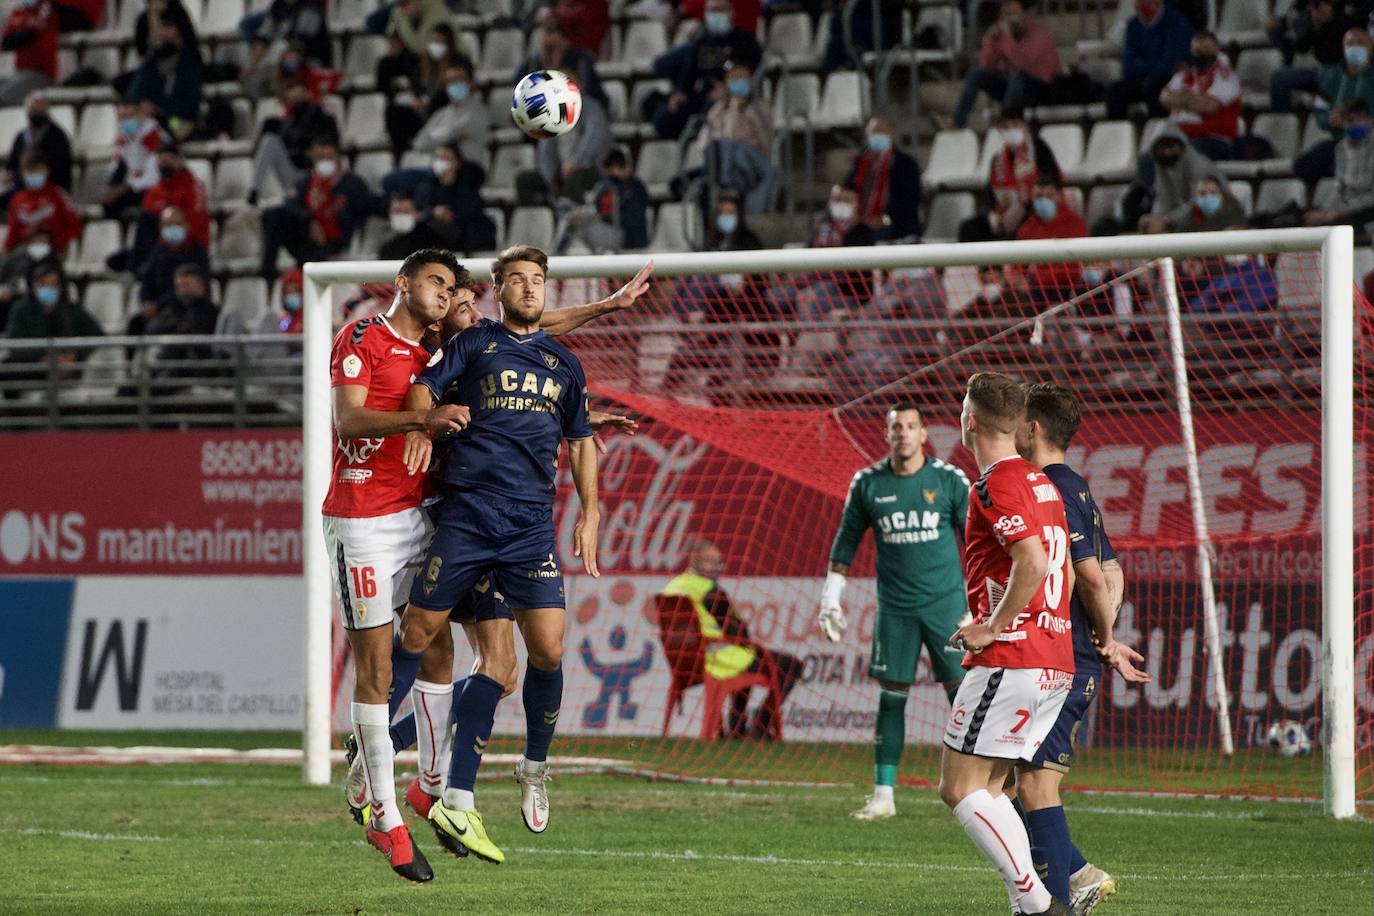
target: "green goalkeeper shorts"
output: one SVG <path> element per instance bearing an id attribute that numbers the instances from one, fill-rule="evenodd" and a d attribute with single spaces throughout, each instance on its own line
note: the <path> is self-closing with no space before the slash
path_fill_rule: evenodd
<path id="1" fill-rule="evenodd" d="M 870 676 L 876 679 L 903 684 L 913 684 L 922 646 L 926 647 L 931 666 L 933 680 L 938 683 L 959 682 L 965 673 L 960 663 L 964 653 L 950 646 L 949 641 L 967 612 L 966 600 L 961 593 L 943 602 L 926 607 L 918 614 L 877 613 L 869 672 Z"/>

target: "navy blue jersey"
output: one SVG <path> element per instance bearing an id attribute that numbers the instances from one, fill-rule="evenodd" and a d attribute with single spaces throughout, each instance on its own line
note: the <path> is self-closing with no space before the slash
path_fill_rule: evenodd
<path id="1" fill-rule="evenodd" d="M 415 381 L 428 387 L 437 401 L 445 399 L 469 407 L 472 425 L 453 436 L 443 482 L 457 489 L 491 491 L 513 500 L 553 505 L 557 454 L 561 440 L 589 438 L 593 433 L 589 423 L 585 377 L 577 357 L 542 331 L 519 336 L 488 318 L 453 337 Z"/>
<path id="2" fill-rule="evenodd" d="M 1085 480 L 1065 464 L 1055 464 L 1044 467 L 1043 471 L 1060 491 L 1068 524 L 1070 541 L 1069 549 L 1071 562 L 1075 563 L 1092 558 L 1104 563 L 1117 557 L 1104 530 L 1100 511 Z M 1077 673 L 1094 673 L 1100 678 L 1102 667 L 1100 658 L 1093 643 L 1091 628 L 1075 589 L 1070 604 L 1075 664 Z"/>

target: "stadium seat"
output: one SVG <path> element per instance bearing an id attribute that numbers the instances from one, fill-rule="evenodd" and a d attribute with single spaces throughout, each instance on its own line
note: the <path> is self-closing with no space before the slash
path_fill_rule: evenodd
<path id="1" fill-rule="evenodd" d="M 116 137 L 117 119 L 115 106 L 111 104 L 87 104 L 82 110 L 74 143 L 75 147 L 86 158 L 99 158 L 112 152 Z"/>
<path id="2" fill-rule="evenodd" d="M 680 152 L 678 142 L 670 140 L 653 140 L 643 144 L 640 148 L 636 164 L 636 175 L 646 186 L 652 199 L 658 200 L 665 198 L 669 192 L 669 183 L 679 174 L 680 168 L 679 158 Z"/>
<path id="3" fill-rule="evenodd" d="M 367 15 L 375 9 L 376 5 L 368 0 L 334 0 L 329 7 L 329 14 L 332 26 L 339 27 L 352 31 L 362 26 Z M 262 6 L 261 1 L 249 3 L 253 6 Z"/>
<path id="4" fill-rule="evenodd" d="M 377 216 L 372 216 L 365 221 L 361 231 L 354 234 L 350 248 L 350 256 L 359 259 L 369 259 L 376 258 L 382 245 L 391 234 L 389 220 Z"/>
<path id="5" fill-rule="evenodd" d="M 215 177 L 211 199 L 214 204 L 223 205 L 244 200 L 252 186 L 252 160 L 247 157 L 228 157 L 220 160 L 216 166 Z"/>
<path id="6" fill-rule="evenodd" d="M 799 129 L 807 123 L 813 121 L 818 111 L 820 96 L 820 81 L 818 76 L 808 73 L 804 74 L 790 73 L 785 79 L 779 80 L 774 90 L 773 106 L 774 124 L 778 129 Z"/>
<path id="7" fill-rule="evenodd" d="M 1337 198 L 1338 190 L 1338 185 L 1335 177 L 1327 177 L 1320 180 L 1313 191 L 1311 201 L 1313 207 L 1320 208 L 1330 208 L 1337 207 L 1340 203 Z"/>
<path id="8" fill-rule="evenodd" d="M 82 376 L 77 397 L 80 401 L 104 398 L 113 398 L 122 384 L 127 380 L 127 366 L 125 348 L 118 346 L 102 346 L 92 350 L 82 366 Z M 110 333 L 123 333 L 123 326 Z"/>
<path id="9" fill-rule="evenodd" d="M 87 284 L 82 300 L 83 306 L 96 320 L 106 334 L 115 335 L 124 333 L 126 319 L 124 285 L 117 281 L 95 281 Z"/>
<path id="10" fill-rule="evenodd" d="M 1083 159 L 1085 164 L 1084 169 L 1094 181 L 1127 181 L 1135 175 L 1137 148 L 1134 125 L 1129 121 L 1101 121 L 1094 124 Z"/>
<path id="11" fill-rule="evenodd" d="M 1304 152 L 1310 149 L 1316 144 L 1320 142 L 1333 139 L 1330 133 L 1321 126 L 1315 115 L 1309 115 L 1305 125 L 1300 146 L 1299 152 Z"/>
<path id="12" fill-rule="evenodd" d="M 1076 180 L 1080 173 L 1080 169 L 1088 164 L 1084 159 L 1084 143 L 1083 128 L 1078 124 L 1055 124 L 1042 127 L 1038 136 L 1052 151 L 1066 181 Z"/>
<path id="13" fill-rule="evenodd" d="M 919 10 L 914 30 L 917 38 L 924 32 L 931 32 L 936 39 L 928 43 L 929 47 L 920 48 L 916 53 L 917 63 L 943 62 L 953 66 L 964 43 L 964 23 L 961 10 L 954 4 L 927 6 Z"/>
<path id="14" fill-rule="evenodd" d="M 776 14 L 768 21 L 766 39 L 764 43 L 764 52 L 782 58 L 792 67 L 806 66 L 812 62 L 813 31 L 810 16 L 803 11 Z"/>
<path id="15" fill-rule="evenodd" d="M 1090 230 L 1095 223 L 1105 217 L 1112 216 L 1114 207 L 1128 186 L 1124 184 L 1109 184 L 1094 186 L 1089 193 L 1084 214 L 1084 219 Z M 1122 227 L 1126 231 L 1131 231 L 1135 227 Z"/>
<path id="16" fill-rule="evenodd" d="M 213 180 L 213 167 L 210 160 L 201 158 L 186 159 L 186 165 L 188 169 L 202 185 L 208 196 Z"/>
<path id="17" fill-rule="evenodd" d="M 349 41 L 343 64 L 343 76 L 348 85 L 354 89 L 369 90 L 375 87 L 375 78 L 377 61 L 386 54 L 387 42 L 386 37 L 367 34 L 359 34 L 353 36 Z"/>
<path id="18" fill-rule="evenodd" d="M 1241 84 L 1246 104 L 1256 108 L 1269 108 L 1269 88 L 1271 75 L 1283 66 L 1282 53 L 1275 48 L 1253 48 L 1243 51 L 1236 66 L 1236 72 Z"/>
<path id="19" fill-rule="evenodd" d="M 628 91 L 625 82 L 618 80 L 603 80 L 602 85 L 608 100 L 608 114 L 613 127 L 625 121 L 628 103 Z"/>
<path id="20" fill-rule="evenodd" d="M 107 79 L 112 79 L 120 73 L 120 55 L 117 47 L 110 45 L 92 45 L 86 47 L 83 52 L 81 61 L 82 67 L 93 69 L 99 73 Z"/>
<path id="21" fill-rule="evenodd" d="M 487 181 L 482 189 L 483 197 L 494 203 L 512 203 L 515 197 L 515 181 L 517 173 L 535 168 L 535 158 L 533 145 L 527 142 L 523 142 L 518 145 L 498 147 L 494 155 L 494 164 Z"/>
<path id="22" fill-rule="evenodd" d="M 1152 141 L 1163 132 L 1168 125 L 1168 120 L 1164 118 L 1152 118 L 1147 121 L 1142 129 L 1138 146 L 1138 152 L 1147 152 Z"/>
<path id="23" fill-rule="evenodd" d="M 69 137 L 76 137 L 76 108 L 72 105 L 62 104 L 60 105 L 50 105 L 49 111 L 51 120 L 63 129 Z"/>
<path id="24" fill-rule="evenodd" d="M 1254 211 L 1254 192 L 1252 184 L 1247 181 L 1230 181 L 1229 187 L 1232 194 L 1240 204 L 1247 216 L 1252 215 Z"/>
<path id="25" fill-rule="evenodd" d="M 1217 17 L 1215 30 L 1223 45 L 1233 41 L 1243 46 L 1263 47 L 1267 42 L 1267 21 L 1271 12 L 1271 0 L 1229 0 L 1222 5 Z"/>
<path id="26" fill-rule="evenodd" d="M 226 286 L 217 327 L 223 326 L 227 315 L 233 315 L 242 320 L 244 326 L 251 328 L 256 327 L 267 310 L 269 289 L 266 281 L 259 277 L 237 277 L 230 280 Z"/>
<path id="27" fill-rule="evenodd" d="M 955 266 L 946 268 L 942 279 L 945 301 L 951 313 L 959 311 L 982 291 L 982 283 L 977 266 Z"/>
<path id="28" fill-rule="evenodd" d="M 367 93 L 353 96 L 348 104 L 342 135 L 345 146 L 353 148 L 367 148 L 385 145 L 389 143 L 385 128 L 385 115 L 386 99 L 382 93 Z"/>
<path id="29" fill-rule="evenodd" d="M 79 207 L 88 208 L 100 207 L 102 200 L 102 195 L 112 168 L 107 164 L 102 162 L 93 162 L 87 164 L 80 172 L 79 176 L 74 181 L 74 199 Z"/>
<path id="30" fill-rule="evenodd" d="M 93 220 L 84 226 L 78 254 L 76 261 L 89 267 L 103 270 L 106 258 L 123 247 L 123 235 L 119 222 L 114 220 Z"/>
<path id="31" fill-rule="evenodd" d="M 1294 178 L 1278 178 L 1262 181 L 1255 203 L 1256 212 L 1264 213 L 1282 209 L 1291 202 L 1295 202 L 1300 206 L 1306 207 L 1307 201 L 1307 188 L 1301 180 Z"/>
<path id="32" fill-rule="evenodd" d="M 931 202 L 925 226 L 924 237 L 926 241 L 953 240 L 957 238 L 959 226 L 965 219 L 975 215 L 977 208 L 975 196 L 970 192 L 945 192 L 935 195 Z"/>
<path id="33" fill-rule="evenodd" d="M 25 108 L 20 106 L 0 108 L 0 142 L 8 143 L 12 142 L 14 136 L 26 127 L 26 117 Z M 9 147 L 6 146 L 5 151 L 7 155 Z"/>
<path id="34" fill-rule="evenodd" d="M 355 155 L 352 160 L 351 170 L 368 185 L 370 189 L 376 191 L 380 189 L 382 178 L 394 168 L 392 154 L 387 151 L 374 151 Z"/>
<path id="35" fill-rule="evenodd" d="M 853 71 L 835 71 L 826 78 L 813 120 L 818 126 L 833 128 L 859 127 L 864 124 L 867 114 L 870 91 L 868 82 L 860 73 Z"/>
<path id="36" fill-rule="evenodd" d="M 699 209 L 677 202 L 661 204 L 657 209 L 653 234 L 650 249 L 654 251 L 690 251 L 693 247 L 691 239 L 702 237 Z"/>
<path id="37" fill-rule="evenodd" d="M 1298 117 L 1291 113 L 1277 113 L 1268 112 L 1256 115 L 1249 127 L 1249 134 L 1267 139 L 1275 150 L 1275 156 L 1290 160 L 1298 154 L 1299 128 Z"/>
<path id="38" fill-rule="evenodd" d="M 645 99 L 655 92 L 659 92 L 665 95 L 671 92 L 672 87 L 670 82 L 665 79 L 646 79 L 642 78 L 637 80 L 629 86 L 629 97 L 627 113 L 628 119 L 632 122 L 640 122 L 641 112 Z M 643 125 L 651 135 L 656 136 L 651 125 Z"/>
<path id="39" fill-rule="evenodd" d="M 233 261 L 250 262 L 255 267 L 262 252 L 261 239 L 261 224 L 259 211 L 253 208 L 246 208 L 230 214 L 223 222 L 219 236 L 212 248 L 212 258 L 216 261 L 221 259 Z"/>
<path id="40" fill-rule="evenodd" d="M 206 37 L 230 39 L 236 36 L 238 24 L 244 13 L 244 5 L 242 0 L 207 0 L 199 28 L 202 39 Z M 191 0 L 191 5 L 196 5 L 195 0 Z"/>
<path id="41" fill-rule="evenodd" d="M 972 130 L 968 129 L 941 130 L 935 137 L 928 158 L 928 164 L 923 175 L 923 185 L 930 190 L 941 190 L 947 188 L 972 188 L 980 184 L 986 172 L 980 173 L 977 168 L 980 159 L 978 135 Z"/>
<path id="42" fill-rule="evenodd" d="M 477 77 L 482 83 L 503 82 L 509 80 L 515 67 L 524 56 L 524 38 L 520 30 L 515 28 L 496 28 L 488 30 L 484 37 L 481 56 L 479 60 Z"/>
<path id="43" fill-rule="evenodd" d="M 541 206 L 525 206 L 515 208 L 511 215 L 508 234 L 511 239 L 546 250 L 550 248 L 553 240 L 555 225 L 553 212 L 550 208 Z"/>
<path id="44" fill-rule="evenodd" d="M 599 72 L 606 78 L 624 77 L 637 73 L 648 73 L 654 59 L 668 49 L 666 28 L 662 22 L 655 20 L 633 20 L 625 27 L 621 41 L 611 60 L 598 65 Z"/>

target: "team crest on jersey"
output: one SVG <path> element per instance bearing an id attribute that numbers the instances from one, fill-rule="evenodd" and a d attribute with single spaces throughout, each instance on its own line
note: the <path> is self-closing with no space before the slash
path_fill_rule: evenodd
<path id="1" fill-rule="evenodd" d="M 552 354 L 548 353 L 543 353 L 542 356 L 544 361 L 550 370 L 553 370 L 557 368 L 559 364 L 558 358 Z"/>
<path id="2" fill-rule="evenodd" d="M 360 375 L 362 368 L 362 360 L 355 354 L 348 354 L 342 361 L 341 368 L 345 377 L 350 378 L 356 378 Z"/>
<path id="3" fill-rule="evenodd" d="M 933 505 L 936 501 L 938 494 L 938 490 L 927 489 L 922 492 L 927 503 Z"/>
<path id="4" fill-rule="evenodd" d="M 442 360 L 444 352 L 442 348 L 438 348 L 427 363 L 426 367 L 432 367 L 439 363 Z M 412 382 L 414 381 L 414 377 L 412 377 Z"/>
<path id="5" fill-rule="evenodd" d="M 486 347 L 483 352 L 485 354 L 492 354 L 496 352 L 497 348 L 497 344 L 495 341 L 491 341 Z"/>

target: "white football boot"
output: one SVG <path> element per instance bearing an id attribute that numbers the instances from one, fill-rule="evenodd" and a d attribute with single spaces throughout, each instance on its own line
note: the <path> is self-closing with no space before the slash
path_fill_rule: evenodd
<path id="1" fill-rule="evenodd" d="M 531 832 L 542 833 L 547 829 L 549 816 L 549 804 L 546 783 L 550 778 L 547 762 L 541 763 L 532 763 L 522 758 L 517 762 L 514 772 L 515 778 L 521 789 L 521 812 L 524 823 Z"/>
<path id="2" fill-rule="evenodd" d="M 1070 896 L 1071 908 L 1074 916 L 1089 916 L 1101 902 L 1116 892 L 1117 886 L 1115 879 L 1100 868 L 1088 863 L 1070 877 Z"/>
<path id="3" fill-rule="evenodd" d="M 851 817 L 858 820 L 869 821 L 888 819 L 896 815 L 894 800 L 890 797 L 881 798 L 876 795 L 871 795 L 866 798 L 863 806 L 851 813 Z"/>

